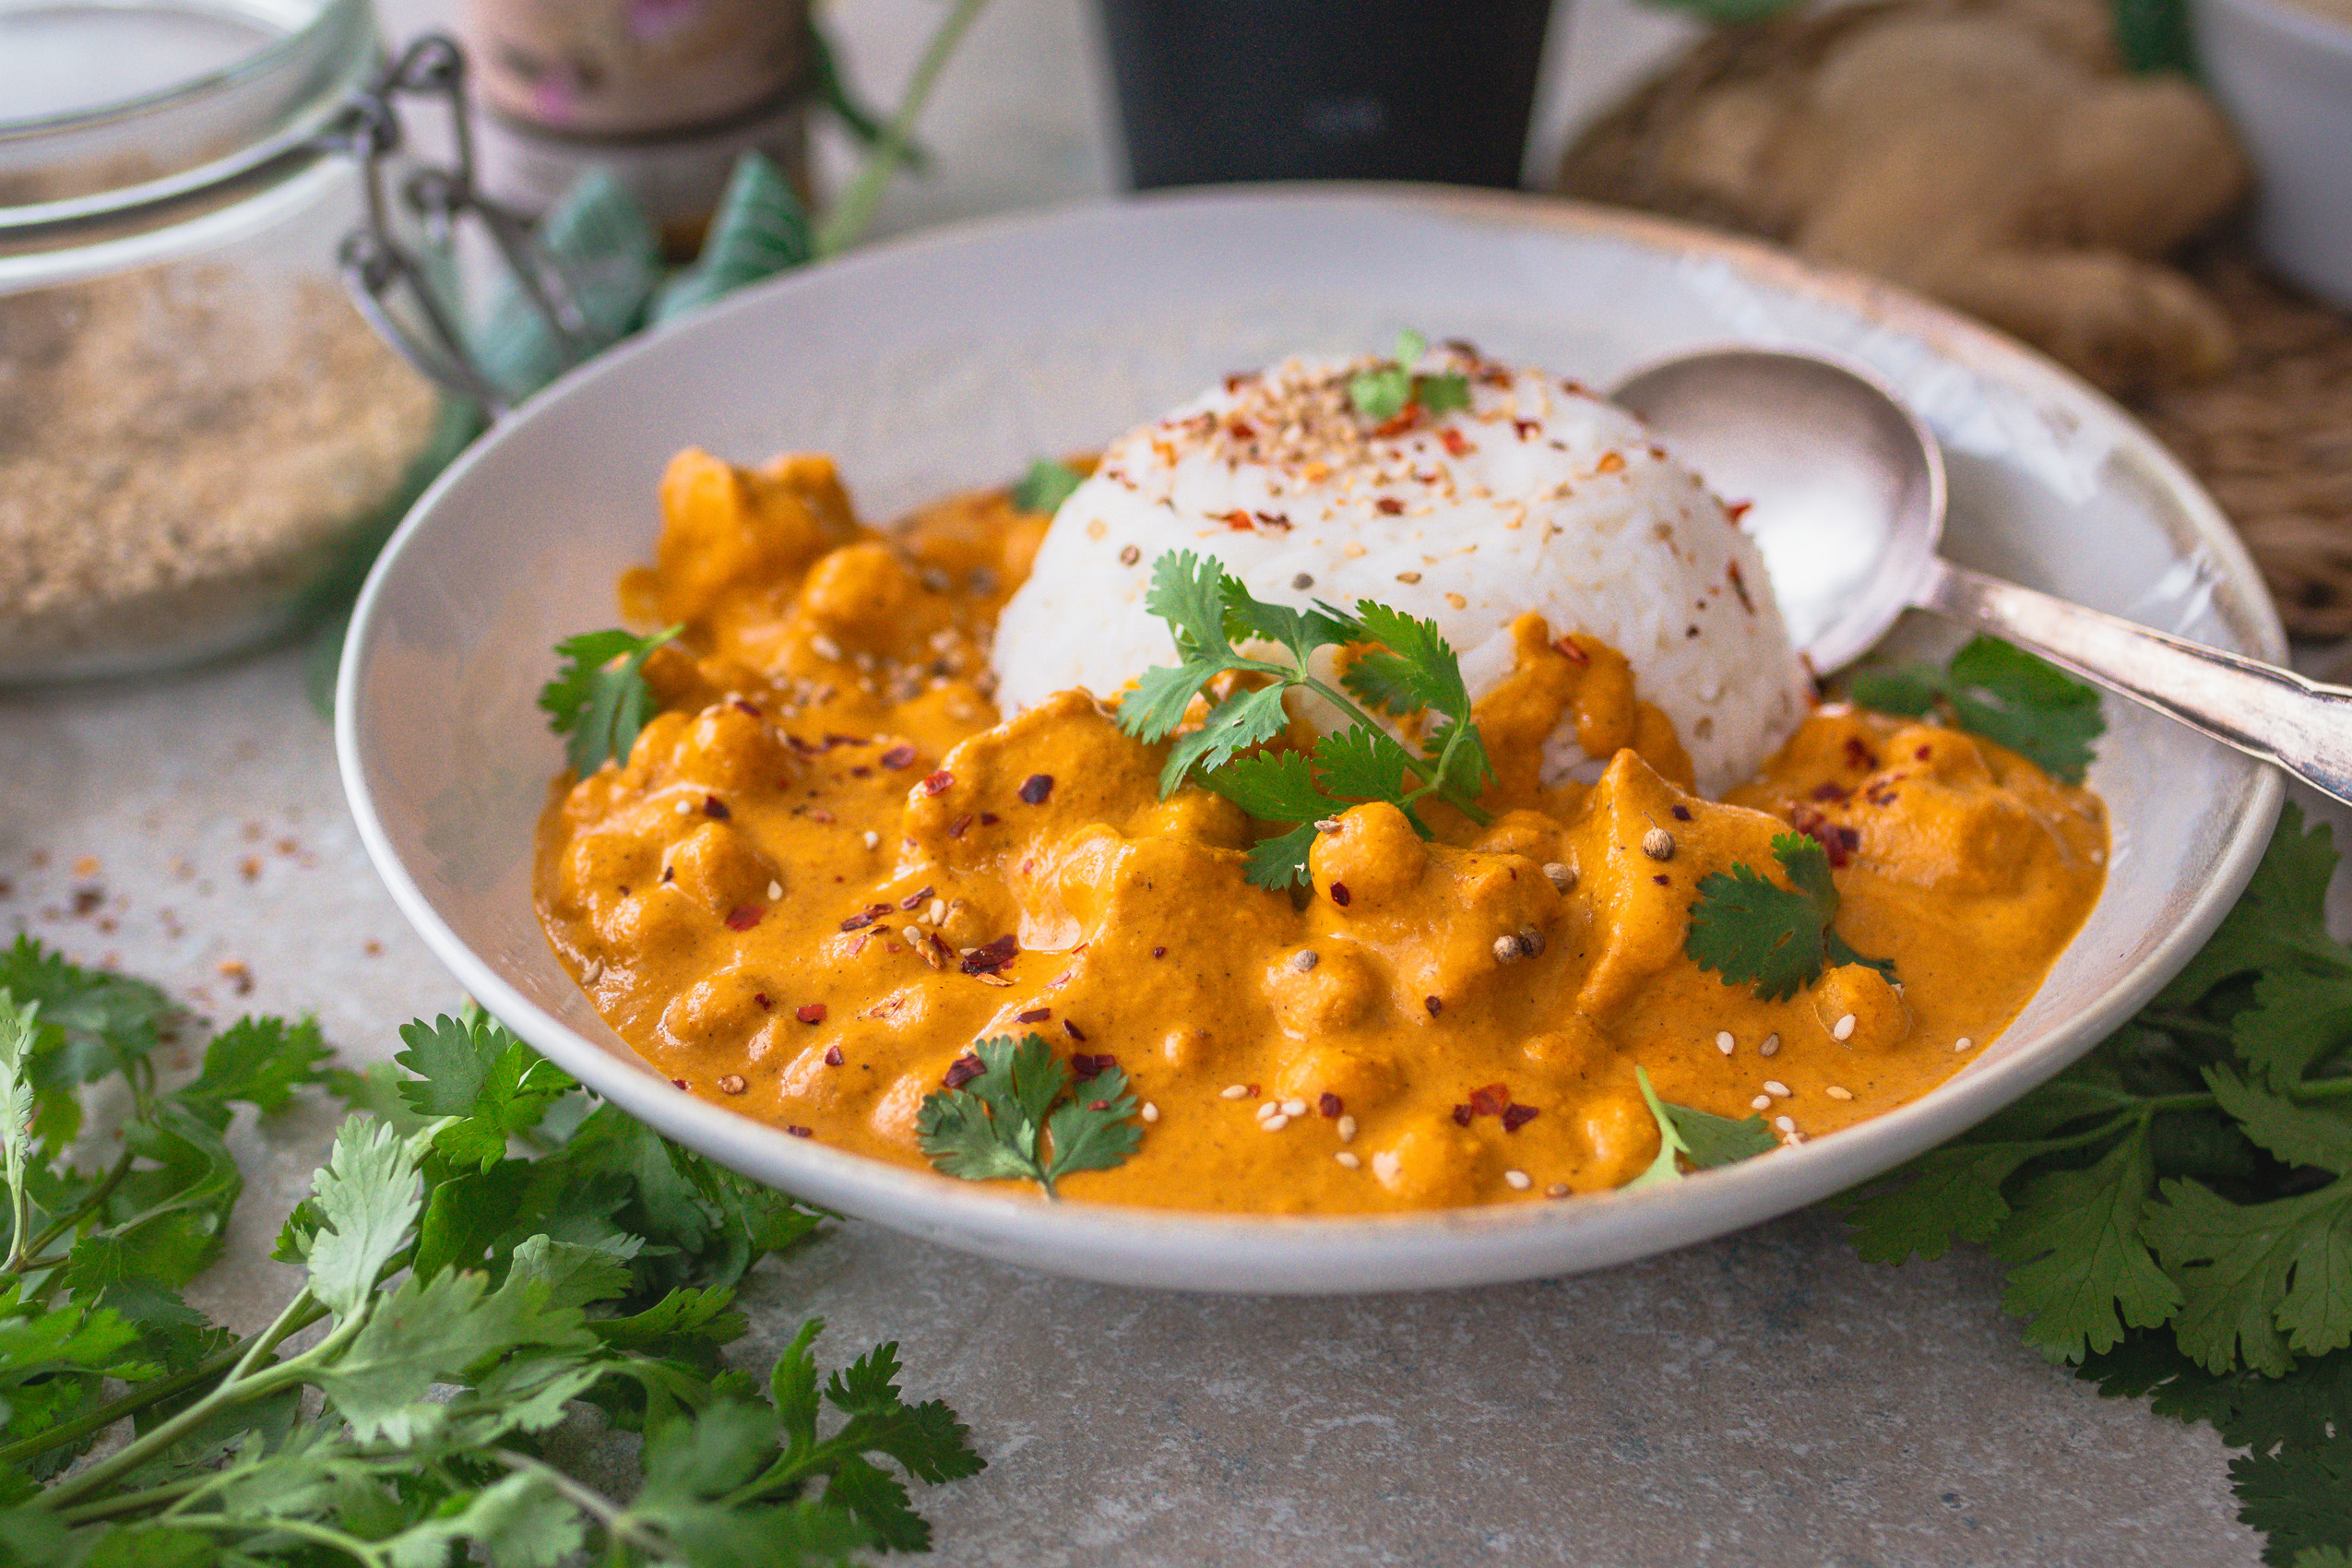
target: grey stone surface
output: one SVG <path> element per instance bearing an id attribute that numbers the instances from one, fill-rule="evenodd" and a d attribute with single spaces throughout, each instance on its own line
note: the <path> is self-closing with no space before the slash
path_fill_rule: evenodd
<path id="1" fill-rule="evenodd" d="M 949 1398 L 971 1420 L 990 1469 L 923 1497 L 945 1562 L 1069 1568 L 1098 1564 L 2252 1564 L 2258 1543 L 2236 1523 L 2218 1439 L 2095 1391 L 2038 1360 L 1998 1308 L 1998 1272 L 1979 1254 L 1891 1270 L 1857 1262 L 1825 1216 L 1805 1213 L 1713 1244 L 1607 1273 L 1496 1289 L 1306 1301 L 1122 1291 L 1020 1273 L 851 1222 L 759 1275 L 748 1293 L 755 1352 L 778 1346 L 807 1313 L 830 1323 L 820 1348 L 839 1361 L 885 1336 L 902 1342 L 911 1393 Z M 77 958 L 154 978 L 222 1022 L 246 1009 L 315 1013 L 350 1062 L 388 1057 L 398 1022 L 455 1004 L 455 984 L 405 927 L 366 863 L 339 796 L 327 730 L 303 701 L 299 652 L 282 651 L 160 681 L 0 696 L 0 935 L 28 929 Z M 200 1305 L 255 1327 L 291 1289 L 290 1271 L 266 1258 L 277 1224 L 327 1147 L 333 1112 L 316 1104 L 237 1135 L 250 1186 L 223 1265 L 203 1282 Z"/>

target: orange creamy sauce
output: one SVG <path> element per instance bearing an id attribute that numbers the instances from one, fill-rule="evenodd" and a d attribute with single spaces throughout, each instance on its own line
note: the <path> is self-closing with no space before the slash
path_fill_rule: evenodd
<path id="1" fill-rule="evenodd" d="M 1149 1108 L 1140 1150 L 1120 1169 L 1066 1179 L 1070 1197 L 1197 1209 L 1339 1213 L 1536 1199 L 1620 1185 L 1651 1161 L 1659 1142 L 1633 1075 L 1642 1063 L 1663 1099 L 1733 1117 L 1763 1111 L 1810 1137 L 1887 1110 L 1931 1088 L 2014 1017 L 2098 897 L 2108 843 L 2102 803 L 1999 747 L 1954 731 L 1834 706 L 1817 710 L 1760 778 L 1717 803 L 1691 795 L 1684 753 L 1612 650 L 1521 618 L 1516 670 L 1476 711 L 1498 773 L 1484 829 L 1449 813 L 1424 843 L 1392 806 L 1359 806 L 1315 841 L 1304 899 L 1252 887 L 1241 873 L 1253 826 L 1231 802 L 1196 787 L 1158 798 L 1161 751 L 1121 735 L 1105 707 L 1075 691 L 1003 723 L 986 694 L 989 630 L 1046 528 L 995 492 L 944 501 L 887 535 L 858 525 L 828 460 L 792 457 L 754 472 L 690 451 L 664 477 L 658 564 L 623 580 L 624 611 L 686 632 L 645 665 L 660 705 L 625 765 L 558 785 L 539 836 L 537 903 L 553 947 L 620 1035 L 685 1090 L 835 1146 L 918 1167 L 917 1110 L 976 1038 L 1038 1032 L 1063 1052 L 1115 1056 Z M 1699 968 L 1682 951 L 1696 883 L 1740 861 L 1777 876 L 1769 839 L 1795 824 L 1835 846 L 1840 933 L 1861 954 L 1893 960 L 1900 988 L 1852 966 L 1777 1004 Z M 1606 770 L 1596 784 L 1543 788 L 1541 742 L 1565 715 Z M 1663 861 L 1642 848 L 1653 826 L 1675 840 Z M 1269 1132 L 1266 1105 L 1303 1101 Z"/>

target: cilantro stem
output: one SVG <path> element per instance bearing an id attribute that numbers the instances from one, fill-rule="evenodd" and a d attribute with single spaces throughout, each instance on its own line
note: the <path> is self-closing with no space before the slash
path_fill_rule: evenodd
<path id="1" fill-rule="evenodd" d="M 227 1514 L 176 1514 L 170 1516 L 171 1525 L 198 1529 L 231 1530 L 289 1534 L 332 1549 L 365 1564 L 386 1564 L 390 1561 L 371 1541 L 290 1515 L 272 1514 L 248 1519 Z"/>
<path id="2" fill-rule="evenodd" d="M 2167 1095 L 2148 1096 L 2103 1085 L 2077 1084 L 2073 1086 L 2102 1096 L 2119 1107 L 2144 1107 L 2151 1114 L 2214 1109 L 2219 1107 L 2219 1098 L 2208 1091 L 2186 1091 Z M 2352 1097 L 2352 1076 L 2300 1082 L 2274 1092 L 2295 1103 L 2306 1104 Z"/>
<path id="3" fill-rule="evenodd" d="M 59 1519 L 71 1526 L 87 1525 L 131 1515 L 175 1503 L 211 1488 L 221 1479 L 218 1473 L 209 1471 L 154 1488 L 129 1492 L 57 1512 Z"/>
<path id="4" fill-rule="evenodd" d="M 635 1545 L 663 1557 L 674 1556 L 675 1549 L 667 1538 L 650 1530 L 613 1501 L 554 1467 L 528 1455 L 501 1447 L 492 1447 L 481 1455 L 503 1464 L 514 1471 L 533 1477 L 595 1519 L 606 1533 L 612 1560 L 624 1562 L 624 1544 Z"/>
<path id="5" fill-rule="evenodd" d="M 1428 780 L 1404 797 L 1400 808 L 1408 811 L 1412 803 L 1433 793 L 1480 826 L 1490 825 L 1492 817 L 1477 802 L 1443 784 L 1444 767 L 1469 725 L 1468 714 L 1445 716 L 1454 721 L 1446 745 L 1436 759 L 1430 759 L 1426 767 L 1417 767 L 1415 772 L 1426 774 Z M 1294 671 L 1248 659 L 1251 667 L 1263 668 L 1326 699 L 1354 719 L 1379 731 L 1385 729 L 1349 696 L 1305 672 L 1304 662 Z"/>
<path id="6" fill-rule="evenodd" d="M 130 1171 L 136 1158 L 134 1151 L 127 1147 L 101 1182 L 71 1211 L 53 1221 L 25 1251 L 34 1259 L 61 1236 L 71 1230 L 101 1206 Z M 55 1259 L 40 1262 L 25 1262 L 20 1270 L 17 1266 L 18 1260 L 11 1259 L 10 1271 L 17 1272 L 53 1266 L 65 1260 Z"/>
<path id="7" fill-rule="evenodd" d="M 960 0 L 941 22 L 916 65 L 896 112 L 885 125 L 857 179 L 816 232 L 814 249 L 819 259 L 830 258 L 854 244 L 869 224 L 885 188 L 898 167 L 906 161 L 913 126 L 956 47 L 985 5 L 987 0 Z"/>

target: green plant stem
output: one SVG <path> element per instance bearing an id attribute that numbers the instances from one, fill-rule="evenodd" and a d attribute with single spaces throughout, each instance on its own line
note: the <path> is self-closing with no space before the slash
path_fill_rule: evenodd
<path id="1" fill-rule="evenodd" d="M 542 1461 L 505 1448 L 491 1448 L 483 1456 L 503 1464 L 514 1471 L 532 1476 L 595 1519 L 607 1534 L 613 1562 L 625 1561 L 620 1550 L 624 1543 L 636 1545 L 666 1557 L 672 1554 L 671 1543 L 630 1517 L 626 1510 L 609 1498 Z"/>
<path id="2" fill-rule="evenodd" d="M 56 1219 L 25 1251 L 35 1257 L 60 1237 L 72 1229 L 101 1206 L 129 1172 L 136 1158 L 134 1152 L 126 1148 L 101 1182 L 71 1211 Z M 65 1261 L 61 1258 L 27 1264 L 24 1270 L 55 1265 Z"/>
<path id="3" fill-rule="evenodd" d="M 2150 1114 L 2215 1109 L 2220 1104 L 2217 1096 L 2206 1091 L 2186 1091 L 2169 1095 L 2145 1096 L 2098 1085 L 2083 1086 L 2110 1099 L 2118 1107 L 2145 1107 Z M 2296 1084 L 2283 1090 L 2273 1091 L 2296 1103 L 2306 1104 L 2352 1097 L 2352 1076 Z"/>
<path id="4" fill-rule="evenodd" d="M 225 1514 L 187 1514 L 172 1515 L 172 1525 L 196 1529 L 234 1530 L 266 1533 L 281 1532 L 323 1545 L 366 1564 L 386 1564 L 390 1560 L 371 1541 L 300 1518 L 275 1515 L 249 1519 Z"/>
<path id="5" fill-rule="evenodd" d="M 119 1495 L 60 1511 L 58 1517 L 70 1526 L 82 1526 L 131 1515 L 170 1504 L 211 1487 L 220 1479 L 217 1473 L 208 1472 L 161 1486 Z"/>
<path id="6" fill-rule="evenodd" d="M 1401 806 L 1408 810 L 1412 803 L 1433 794 L 1480 826 L 1490 825 L 1492 816 L 1474 801 L 1442 784 L 1444 767 L 1469 722 L 1469 716 L 1446 716 L 1455 721 L 1444 750 L 1422 770 L 1429 774 L 1428 781 L 1406 795 Z M 1244 659 L 1239 661 L 1242 667 L 1262 671 L 1319 695 L 1359 722 L 1378 730 L 1383 727 L 1349 696 L 1305 672 L 1303 665 L 1294 671 L 1266 661 Z"/>
<path id="7" fill-rule="evenodd" d="M 816 232 L 814 249 L 819 259 L 830 258 L 854 244 L 869 224 L 888 181 L 908 158 L 913 126 L 956 47 L 985 5 L 987 0 L 957 0 L 936 30 L 917 64 L 897 109 L 886 125 L 856 180 Z"/>

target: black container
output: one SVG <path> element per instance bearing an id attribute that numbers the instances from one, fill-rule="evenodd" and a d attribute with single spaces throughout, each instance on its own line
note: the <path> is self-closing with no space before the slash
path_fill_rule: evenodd
<path id="1" fill-rule="evenodd" d="M 1289 179 L 1397 179 L 1503 187 L 1516 186 L 1551 0 L 1101 0 L 1134 183 L 1137 188 L 1231 181 Z"/>

